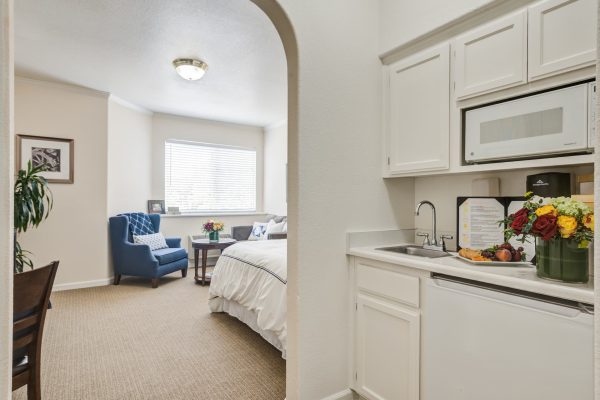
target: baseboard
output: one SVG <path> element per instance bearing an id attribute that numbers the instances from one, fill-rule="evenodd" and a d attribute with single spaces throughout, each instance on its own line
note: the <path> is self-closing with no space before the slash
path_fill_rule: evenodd
<path id="1" fill-rule="evenodd" d="M 77 289 L 94 287 L 110 285 L 113 280 L 113 276 L 109 278 L 105 278 L 96 280 L 75 282 L 70 283 L 56 284 L 53 287 L 53 291 L 61 291 Z"/>
<path id="2" fill-rule="evenodd" d="M 354 400 L 361 399 L 356 393 L 349 389 L 344 390 L 326 397 L 321 400 Z"/>

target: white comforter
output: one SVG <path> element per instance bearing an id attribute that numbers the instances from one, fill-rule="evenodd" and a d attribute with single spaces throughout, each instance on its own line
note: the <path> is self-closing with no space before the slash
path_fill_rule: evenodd
<path id="1" fill-rule="evenodd" d="M 258 328 L 267 333 L 265 337 L 275 335 L 281 343 L 283 355 L 285 356 L 287 329 L 286 324 L 286 294 L 287 272 L 287 240 L 265 240 L 240 242 L 227 248 L 219 258 L 212 275 L 209 293 L 209 305 L 212 312 L 225 312 L 222 299 L 238 303 L 256 314 L 256 324 Z"/>

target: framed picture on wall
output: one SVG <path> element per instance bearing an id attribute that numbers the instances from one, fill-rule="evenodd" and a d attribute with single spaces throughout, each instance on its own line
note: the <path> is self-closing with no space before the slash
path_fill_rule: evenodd
<path id="1" fill-rule="evenodd" d="M 164 200 L 148 200 L 148 213 L 151 214 L 165 214 L 165 204 Z"/>
<path id="2" fill-rule="evenodd" d="M 74 183 L 74 139 L 68 139 L 37 136 L 21 135 L 17 135 L 16 148 L 16 166 L 17 170 L 26 169 L 29 161 L 31 161 L 33 167 L 45 166 L 45 171 L 39 174 L 47 179 L 49 183 Z"/>

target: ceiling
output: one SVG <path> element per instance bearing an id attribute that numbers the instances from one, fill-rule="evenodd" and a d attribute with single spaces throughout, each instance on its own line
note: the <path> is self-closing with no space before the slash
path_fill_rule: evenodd
<path id="1" fill-rule="evenodd" d="M 285 54 L 277 32 L 267 16 L 249 0 L 54 0 L 50 1 L 18 0 L 15 4 L 15 66 L 17 75 L 71 83 L 111 93 L 123 99 L 152 111 L 260 126 L 265 126 L 285 119 L 287 107 L 287 84 Z M 203 79 L 193 82 L 185 81 L 176 74 L 171 62 L 177 57 L 193 57 L 202 59 L 210 65 Z"/>

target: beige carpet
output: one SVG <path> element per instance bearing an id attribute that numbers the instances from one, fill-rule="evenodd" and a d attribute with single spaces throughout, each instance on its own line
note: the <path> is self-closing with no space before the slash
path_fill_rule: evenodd
<path id="1" fill-rule="evenodd" d="M 235 399 L 283 400 L 285 396 L 285 362 L 278 351 L 238 320 L 223 314 L 210 314 L 207 307 L 208 288 L 194 284 L 192 270 L 184 280 L 176 275 L 162 279 L 159 289 L 151 289 L 149 281 L 132 278 L 123 278 L 120 286 L 110 286 L 54 293 L 51 298 L 54 308 L 48 312 L 43 346 L 42 373 L 43 400 L 66 400 Z M 15 400 L 25 400 L 27 391 L 23 388 L 13 393 Z"/>

